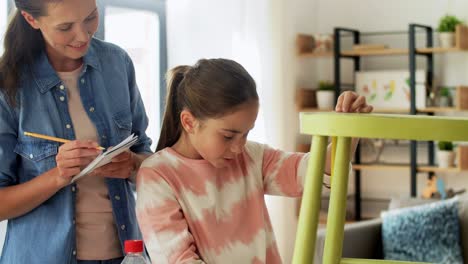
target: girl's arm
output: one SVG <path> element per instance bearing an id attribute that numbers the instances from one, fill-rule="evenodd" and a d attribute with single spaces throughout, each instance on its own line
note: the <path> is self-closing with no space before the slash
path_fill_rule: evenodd
<path id="1" fill-rule="evenodd" d="M 197 254 L 198 251 L 193 237 L 189 230 L 188 225 L 181 208 L 169 184 L 156 172 L 152 169 L 144 166 L 139 171 L 137 177 L 137 196 L 136 209 L 138 222 L 144 238 L 145 244 L 153 263 L 186 263 L 191 264 L 200 263 L 204 263 Z"/>

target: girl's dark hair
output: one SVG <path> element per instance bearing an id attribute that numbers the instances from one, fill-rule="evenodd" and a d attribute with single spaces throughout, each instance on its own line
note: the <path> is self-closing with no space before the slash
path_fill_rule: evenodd
<path id="1" fill-rule="evenodd" d="M 167 84 L 168 92 L 166 100 L 166 107 L 161 132 L 156 151 L 169 147 L 174 145 L 181 135 L 182 131 L 180 120 L 180 114 L 183 109 L 189 110 L 196 119 L 203 120 L 209 118 L 217 118 L 233 112 L 239 105 L 252 101 L 258 101 L 258 95 L 256 89 L 255 81 L 241 65 L 234 61 L 226 59 L 201 59 L 193 66 L 178 66 L 169 71 L 167 75 L 168 85 Z"/>
<path id="2" fill-rule="evenodd" d="M 14 0 L 17 10 L 10 21 L 4 37 L 4 52 L 0 60 L 0 89 L 6 96 L 10 104 L 15 105 L 15 99 L 19 86 L 20 72 L 23 65 L 31 64 L 36 56 L 43 50 L 45 44 L 41 32 L 31 27 L 22 15 L 20 11 L 24 11 L 36 18 L 46 15 L 46 4 L 50 2 L 58 2 L 61 0 Z"/>

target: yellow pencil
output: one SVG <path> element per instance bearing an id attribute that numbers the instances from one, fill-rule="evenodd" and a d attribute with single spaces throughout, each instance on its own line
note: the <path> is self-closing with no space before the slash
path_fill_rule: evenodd
<path id="1" fill-rule="evenodd" d="M 70 140 L 54 137 L 40 134 L 28 132 L 24 132 L 24 135 L 32 137 L 44 139 L 57 142 L 64 143 L 70 142 Z M 106 149 L 100 146 L 99 145 L 98 149 L 102 150 Z"/>

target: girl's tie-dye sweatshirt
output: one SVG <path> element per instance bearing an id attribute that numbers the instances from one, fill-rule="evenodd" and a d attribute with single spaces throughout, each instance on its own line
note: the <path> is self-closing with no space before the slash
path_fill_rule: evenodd
<path id="1" fill-rule="evenodd" d="M 217 169 L 205 160 L 196 160 L 185 158 L 170 148 L 163 149 L 146 160 L 143 164 L 137 176 L 137 216 L 146 246 L 153 263 L 214 263 L 218 264 L 236 263 L 240 264 L 261 263 L 275 264 L 281 262 L 264 198 L 265 194 L 297 197 L 301 197 L 308 158 L 308 154 L 283 152 L 258 143 L 248 142 L 243 152 L 226 168 Z M 324 181 L 330 180 L 326 176 Z"/>

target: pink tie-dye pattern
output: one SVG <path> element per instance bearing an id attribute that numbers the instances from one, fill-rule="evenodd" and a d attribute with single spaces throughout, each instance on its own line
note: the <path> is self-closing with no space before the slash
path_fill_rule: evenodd
<path id="1" fill-rule="evenodd" d="M 263 263 L 274 264 L 281 263 L 264 199 L 265 192 L 282 195 L 297 196 L 301 194 L 302 186 L 298 174 L 299 163 L 304 158 L 303 154 L 281 152 L 257 143 L 249 142 L 245 152 L 239 155 L 231 167 L 220 170 L 207 163 L 185 159 L 169 148 L 155 154 L 144 162 L 137 176 L 137 217 L 153 263 L 200 263 L 199 257 L 206 263 Z M 154 184 L 157 188 L 145 188 Z M 165 255 L 167 259 L 161 260 Z"/>

